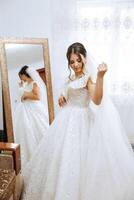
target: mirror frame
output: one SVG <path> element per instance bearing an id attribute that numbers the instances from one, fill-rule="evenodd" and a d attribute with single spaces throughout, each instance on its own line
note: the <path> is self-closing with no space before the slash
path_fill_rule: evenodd
<path id="1" fill-rule="evenodd" d="M 0 38 L 0 57 L 1 75 L 2 83 L 3 99 L 4 105 L 5 119 L 7 134 L 7 142 L 14 142 L 13 126 L 11 109 L 10 94 L 9 89 L 8 70 L 6 55 L 5 46 L 7 44 L 13 44 L 11 43 L 18 44 L 35 44 L 42 45 L 43 51 L 43 58 L 45 70 L 46 78 L 47 98 L 48 105 L 49 119 L 49 123 L 51 124 L 54 119 L 54 107 L 53 96 L 52 87 L 51 74 L 50 63 L 49 50 L 48 39 L 46 38 Z"/>

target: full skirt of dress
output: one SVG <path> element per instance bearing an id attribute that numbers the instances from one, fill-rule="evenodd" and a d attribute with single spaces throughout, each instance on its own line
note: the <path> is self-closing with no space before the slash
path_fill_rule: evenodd
<path id="1" fill-rule="evenodd" d="M 27 101 L 19 103 L 16 109 L 14 116 L 14 124 L 13 122 L 14 128 L 15 138 L 15 142 L 20 144 L 21 150 L 21 154 L 22 170 L 26 166 L 33 154 L 34 154 L 35 150 L 46 132 L 49 126 L 48 113 L 45 107 L 46 106 L 43 106 L 41 102 L 37 101 Z"/>
<path id="2" fill-rule="evenodd" d="M 88 107 L 82 107 L 67 105 L 63 109 L 58 115 L 48 130 L 31 160 L 23 174 L 24 178 L 24 190 L 22 200 L 134 200 L 134 157 L 132 149 L 122 127 L 118 114 L 108 99 L 106 99 L 105 107 L 103 104 L 94 112 Z"/>

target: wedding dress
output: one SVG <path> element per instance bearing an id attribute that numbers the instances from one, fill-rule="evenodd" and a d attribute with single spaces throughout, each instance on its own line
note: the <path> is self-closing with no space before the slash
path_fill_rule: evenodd
<path id="1" fill-rule="evenodd" d="M 35 153 L 24 172 L 24 190 L 22 200 L 134 200 L 134 157 L 132 149 L 125 134 L 117 112 L 113 105 L 107 97 L 103 99 L 101 105 L 94 107 L 90 105 L 91 101 L 88 91 L 86 87 L 87 83 L 88 75 L 84 75 L 83 77 L 66 83 L 64 94 L 67 100 L 67 104 L 63 108 L 58 114 L 46 133 L 45 134 Z"/>
<path id="2" fill-rule="evenodd" d="M 48 114 L 47 108 L 41 101 L 37 100 L 23 100 L 25 101 L 19 103 L 15 111 L 14 118 L 14 122 L 13 124 L 14 126 L 15 142 L 20 144 L 21 150 L 21 158 L 22 168 L 23 170 L 25 166 L 30 159 L 32 155 L 36 149 L 43 136 L 46 132 L 47 129 L 49 125 Z M 33 88 L 33 84 L 36 82 L 37 86 L 39 82 L 33 81 L 31 83 L 27 83 L 22 87 L 20 87 L 20 98 L 26 90 L 26 92 L 31 92 Z"/>

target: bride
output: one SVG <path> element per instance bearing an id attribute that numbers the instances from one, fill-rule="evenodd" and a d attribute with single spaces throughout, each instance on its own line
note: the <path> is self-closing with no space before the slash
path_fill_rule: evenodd
<path id="1" fill-rule="evenodd" d="M 45 93 L 46 92 L 45 85 L 38 74 L 38 72 L 32 68 L 27 66 L 23 66 L 19 72 L 19 76 L 21 80 L 20 87 L 20 91 L 21 101 L 17 107 L 15 113 L 14 128 L 15 138 L 15 142 L 20 144 L 21 150 L 21 152 L 22 170 L 30 159 L 46 131 L 49 125 L 48 118 L 47 103 L 47 97 Z"/>
<path id="2" fill-rule="evenodd" d="M 96 83 L 93 82 L 91 74 L 87 70 L 88 67 L 90 71 L 91 60 L 86 68 L 87 56 L 86 48 L 80 43 L 75 43 L 68 47 L 67 54 L 68 66 L 70 70 L 70 74 L 66 83 L 65 82 L 65 87 L 59 100 L 59 105 L 63 107 L 63 108 L 47 131 L 23 174 L 25 185 L 22 200 L 134 200 L 134 157 L 132 149 L 125 134 L 117 112 L 110 100 L 104 93 L 103 88 L 103 82 L 104 76 L 107 70 L 107 65 L 103 63 L 99 65 L 97 74 Z M 92 100 L 97 108 L 95 112 L 92 110 L 90 104 Z M 73 70 L 74 75 L 70 75 Z"/>

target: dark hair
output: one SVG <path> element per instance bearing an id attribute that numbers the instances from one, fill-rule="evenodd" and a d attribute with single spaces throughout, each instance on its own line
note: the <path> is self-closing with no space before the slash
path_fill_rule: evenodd
<path id="1" fill-rule="evenodd" d="M 70 66 L 70 58 L 72 53 L 76 54 L 79 58 L 81 62 L 82 60 L 81 54 L 82 55 L 83 55 L 85 59 L 87 55 L 87 52 L 83 44 L 82 44 L 78 42 L 75 43 L 74 43 L 68 47 L 66 55 L 68 62 L 68 68 L 70 72 L 69 77 L 70 80 L 71 78 L 71 70 L 69 64 Z M 84 64 L 83 62 L 83 66 L 84 68 Z"/>
<path id="2" fill-rule="evenodd" d="M 27 69 L 30 68 L 26 65 L 22 67 L 18 74 L 19 76 L 24 75 L 28 77 L 29 78 L 31 78 L 27 72 Z"/>

